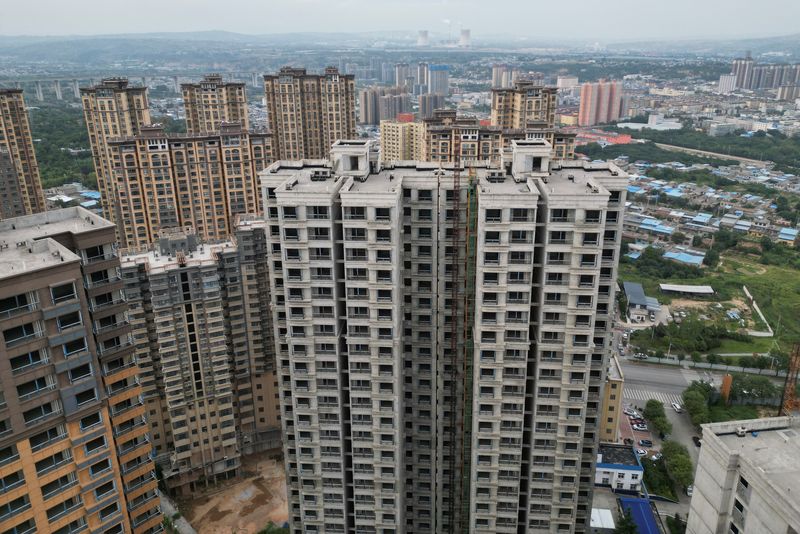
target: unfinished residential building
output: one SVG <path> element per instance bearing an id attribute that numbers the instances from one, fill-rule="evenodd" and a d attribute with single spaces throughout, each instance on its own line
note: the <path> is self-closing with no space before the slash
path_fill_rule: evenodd
<path id="1" fill-rule="evenodd" d="M 351 139 L 355 137 L 356 120 L 355 107 L 355 76 L 342 74 L 335 67 L 327 67 L 322 74 L 308 74 L 305 69 L 283 67 L 278 73 L 264 76 L 265 94 L 269 128 L 274 138 L 274 150 L 277 159 L 326 158 L 333 143 L 340 139 Z"/>
<path id="2" fill-rule="evenodd" d="M 108 153 L 108 140 L 114 138 L 125 138 L 138 135 L 142 126 L 151 122 L 148 104 L 146 87 L 130 87 L 127 78 L 106 78 L 98 85 L 80 89 L 85 121 L 87 127 L 98 187 L 101 194 L 101 202 L 104 216 L 111 221 L 116 223 L 120 221 L 116 207 L 117 194 L 114 188 L 113 165 Z"/>
<path id="3" fill-rule="evenodd" d="M 0 89 L 0 219 L 14 217 L 42 212 L 46 207 L 31 130 L 22 89 Z"/>
<path id="4" fill-rule="evenodd" d="M 184 105 L 187 129 L 187 134 L 206 134 L 219 131 L 222 124 L 239 123 L 245 131 L 249 128 L 248 109 L 244 82 L 224 82 L 222 76 L 218 74 L 205 75 L 200 82 L 180 84 Z"/>
<path id="5" fill-rule="evenodd" d="M 175 493 L 187 495 L 214 482 L 235 477 L 240 473 L 241 455 L 278 447 L 280 442 L 270 316 L 265 313 L 268 304 L 267 279 L 263 260 L 264 227 L 256 223 L 244 225 L 235 239 L 201 244 L 191 230 L 175 229 L 162 232 L 157 244 L 149 250 L 123 256 L 121 269 L 127 299 L 130 304 L 136 354 L 142 368 L 143 397 L 148 410 L 156 456 L 168 488 Z"/>
<path id="6" fill-rule="evenodd" d="M 3 492 L 0 496 L 0 529 L 4 532 L 89 532 L 151 534 L 163 531 L 151 445 L 128 318 L 128 306 L 123 297 L 113 224 L 82 208 L 69 208 L 0 221 L 0 326 L 3 357 L 0 378 L 0 460 Z"/>
<path id="7" fill-rule="evenodd" d="M 238 214 L 256 214 L 261 212 L 257 173 L 273 161 L 272 135 L 266 132 L 249 132 L 238 123 L 222 124 L 217 132 L 195 135 L 166 133 L 159 125 L 142 127 L 138 136 L 107 141 L 107 151 L 111 166 L 114 200 L 120 223 L 120 245 L 127 248 L 145 246 L 157 240 L 160 230 L 175 227 L 191 227 L 202 240 L 224 238 L 232 233 L 234 222 Z"/>
<path id="8" fill-rule="evenodd" d="M 334 145 L 330 159 L 275 163 L 261 174 L 269 236 L 268 253 L 292 532 L 587 532 L 602 395 L 609 352 L 626 176 L 612 165 L 577 162 L 550 164 L 552 148 L 545 140 L 515 141 L 498 166 L 480 163 L 461 168 L 446 164 L 407 162 L 382 165 L 368 141 L 343 141 Z"/>

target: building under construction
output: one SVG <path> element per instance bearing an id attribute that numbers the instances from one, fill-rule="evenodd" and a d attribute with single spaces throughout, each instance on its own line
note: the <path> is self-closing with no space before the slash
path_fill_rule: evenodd
<path id="1" fill-rule="evenodd" d="M 265 200 L 268 262 L 292 532 L 495 533 L 588 531 L 602 389 L 606 374 L 627 176 L 611 164 L 551 163 L 551 146 L 544 140 L 515 141 L 498 165 L 407 162 L 383 166 L 369 141 L 339 141 L 333 146 L 330 159 L 275 163 L 260 174 Z"/>

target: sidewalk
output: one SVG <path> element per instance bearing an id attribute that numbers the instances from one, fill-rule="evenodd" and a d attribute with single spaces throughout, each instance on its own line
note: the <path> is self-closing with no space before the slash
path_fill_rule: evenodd
<path id="1" fill-rule="evenodd" d="M 685 369 L 703 369 L 722 372 L 738 372 L 759 375 L 777 377 L 786 377 L 786 372 L 766 369 L 746 368 L 719 363 L 711 364 L 704 362 L 695 362 L 687 358 L 681 362 L 676 359 L 659 358 L 651 357 L 646 360 L 639 360 L 625 356 L 625 361 L 629 363 L 633 363 L 670 366 Z M 753 353 L 748 353 L 745 355 L 750 355 Z"/>

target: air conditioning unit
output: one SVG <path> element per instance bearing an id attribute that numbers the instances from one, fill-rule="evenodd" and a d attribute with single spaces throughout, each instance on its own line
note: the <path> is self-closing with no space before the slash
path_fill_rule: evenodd
<path id="1" fill-rule="evenodd" d="M 737 428 L 736 433 L 738 437 L 745 437 L 747 432 L 747 430 L 745 427 L 741 426 Z"/>

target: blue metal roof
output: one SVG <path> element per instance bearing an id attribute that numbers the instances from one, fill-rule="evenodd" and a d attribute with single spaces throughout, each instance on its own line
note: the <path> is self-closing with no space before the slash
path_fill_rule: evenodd
<path id="1" fill-rule="evenodd" d="M 647 499 L 630 497 L 619 497 L 620 507 L 626 512 L 630 513 L 631 517 L 637 528 L 639 534 L 660 534 L 657 521 L 653 513 L 650 503 Z"/>
<path id="2" fill-rule="evenodd" d="M 671 252 L 673 251 L 664 253 L 663 257 L 669 259 L 683 263 L 696 266 L 700 266 L 705 256 L 699 256 L 690 254 L 683 252 Z"/>

